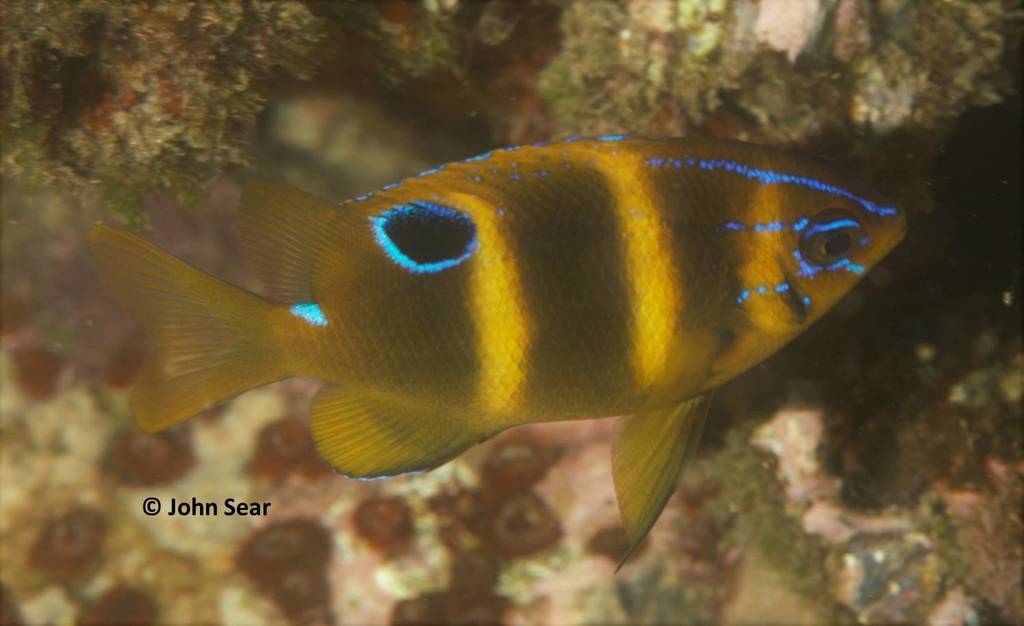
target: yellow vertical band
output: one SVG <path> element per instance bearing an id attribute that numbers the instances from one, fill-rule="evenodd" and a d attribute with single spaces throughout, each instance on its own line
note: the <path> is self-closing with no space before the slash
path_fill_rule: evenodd
<path id="1" fill-rule="evenodd" d="M 758 237 L 756 245 L 747 245 L 736 251 L 740 261 L 738 275 L 740 284 L 748 290 L 756 291 L 759 286 L 769 287 L 785 280 L 778 261 L 791 253 L 784 244 L 784 237 L 765 233 Z M 760 330 L 773 334 L 788 332 L 792 328 L 788 316 L 778 298 L 751 297 L 744 302 L 744 307 L 751 323 Z M 756 185 L 744 218 L 747 223 L 766 223 L 776 220 L 780 212 L 781 194 L 780 185 Z"/>
<path id="2" fill-rule="evenodd" d="M 668 372 L 677 326 L 683 308 L 681 276 L 673 249 L 672 237 L 651 192 L 651 180 L 644 175 L 642 155 L 608 145 L 598 145 L 594 163 L 604 176 L 613 194 L 622 243 L 622 254 L 630 290 L 632 361 L 631 365 L 638 388 L 648 388 L 659 383 Z"/>
<path id="3" fill-rule="evenodd" d="M 502 229 L 497 207 L 478 197 L 463 194 L 449 193 L 455 206 L 470 213 L 476 226 L 476 235 L 479 246 L 472 272 L 470 290 L 480 370 L 478 380 L 477 397 L 483 411 L 495 416 L 509 415 L 516 409 L 522 397 L 526 380 L 525 366 L 531 340 L 531 335 L 515 253 L 510 247 Z"/>

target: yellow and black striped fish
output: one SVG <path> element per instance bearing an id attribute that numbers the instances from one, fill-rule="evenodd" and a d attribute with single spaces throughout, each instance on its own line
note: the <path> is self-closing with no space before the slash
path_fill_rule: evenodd
<path id="1" fill-rule="evenodd" d="M 614 480 L 627 537 L 634 548 L 654 524 L 698 442 L 711 390 L 766 358 L 817 320 L 905 235 L 903 212 L 808 160 L 753 145 L 712 140 L 650 139 L 611 135 L 492 152 L 438 167 L 337 206 L 280 184 L 250 183 L 243 193 L 242 233 L 247 252 L 264 280 L 266 299 L 218 280 L 126 231 L 98 224 L 88 236 L 106 287 L 123 302 L 152 339 L 152 352 L 132 395 L 132 409 L 141 428 L 164 429 L 245 390 L 290 376 L 326 380 L 311 407 L 311 429 L 320 453 L 341 472 L 351 477 L 377 477 L 433 468 L 500 430 L 530 422 L 626 416 L 613 449 Z"/>

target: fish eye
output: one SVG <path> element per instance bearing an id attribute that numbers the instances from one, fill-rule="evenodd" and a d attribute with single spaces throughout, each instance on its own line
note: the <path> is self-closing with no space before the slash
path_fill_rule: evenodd
<path id="1" fill-rule="evenodd" d="M 841 209 L 830 208 L 820 212 L 804 230 L 801 236 L 800 245 L 801 254 L 807 261 L 816 265 L 829 265 L 846 257 L 860 238 L 861 224 L 849 213 Z"/>

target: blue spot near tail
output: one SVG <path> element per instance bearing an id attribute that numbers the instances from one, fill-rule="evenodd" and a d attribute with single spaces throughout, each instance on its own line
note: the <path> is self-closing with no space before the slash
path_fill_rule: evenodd
<path id="1" fill-rule="evenodd" d="M 308 323 L 314 326 L 324 327 L 328 325 L 328 321 L 320 306 L 315 303 L 299 303 L 290 307 L 290 312 L 294 315 L 304 320 Z"/>

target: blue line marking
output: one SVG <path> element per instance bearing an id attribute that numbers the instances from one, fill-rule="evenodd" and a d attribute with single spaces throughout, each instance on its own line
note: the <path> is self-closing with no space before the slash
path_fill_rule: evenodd
<path id="1" fill-rule="evenodd" d="M 736 231 L 742 231 L 746 229 L 745 225 L 739 222 L 733 221 L 729 221 L 724 224 L 724 228 L 727 230 Z"/>
<path id="2" fill-rule="evenodd" d="M 462 254 L 458 257 L 425 263 L 416 262 L 399 249 L 387 234 L 386 225 L 394 217 L 405 214 L 423 213 L 451 220 L 456 219 L 465 220 L 472 224 L 470 216 L 466 213 L 452 208 L 426 201 L 415 201 L 415 202 L 396 206 L 380 215 L 370 217 L 372 231 L 376 242 L 393 262 L 413 273 L 435 273 L 458 265 L 470 258 L 479 247 L 475 234 Z"/>
<path id="3" fill-rule="evenodd" d="M 359 202 L 364 201 L 370 198 L 374 195 L 373 192 L 368 192 L 368 193 L 357 196 L 353 198 L 355 201 Z"/>
<path id="4" fill-rule="evenodd" d="M 328 325 L 328 321 L 320 306 L 315 303 L 299 303 L 290 307 L 290 312 L 297 317 L 301 318 L 311 325 L 316 326 L 323 327 Z"/>
<path id="5" fill-rule="evenodd" d="M 438 173 L 445 169 L 445 165 L 442 165 L 422 171 L 415 176 L 419 177 L 423 177 Z"/>
<path id="6" fill-rule="evenodd" d="M 897 215 L 898 211 L 895 207 L 881 206 L 841 188 L 813 178 L 751 167 L 733 161 L 701 159 L 697 161 L 700 168 L 707 170 L 717 170 L 722 169 L 765 184 L 788 184 L 806 187 L 848 199 L 858 203 L 867 211 L 884 217 Z"/>
<path id="7" fill-rule="evenodd" d="M 808 225 L 810 219 L 806 218 L 802 218 L 793 224 L 792 229 L 795 232 L 799 232 Z"/>
<path id="8" fill-rule="evenodd" d="M 397 181 L 399 182 L 390 183 L 385 185 L 380 188 L 383 191 L 394 189 L 402 185 L 404 181 Z"/>
<path id="9" fill-rule="evenodd" d="M 791 286 L 786 282 L 784 282 L 779 284 L 774 287 L 774 291 L 777 293 L 783 293 L 789 290 Z"/>
<path id="10" fill-rule="evenodd" d="M 476 162 L 483 161 L 491 157 L 494 151 L 489 151 L 482 154 L 464 159 L 463 163 L 464 162 Z"/>
<path id="11" fill-rule="evenodd" d="M 823 232 L 828 232 L 834 230 L 845 228 L 860 228 L 860 224 L 851 219 L 839 219 L 834 221 L 813 225 L 807 229 L 805 236 L 812 237 L 817 234 Z"/>
<path id="12" fill-rule="evenodd" d="M 866 268 L 862 265 L 851 262 L 849 258 L 844 257 L 828 265 L 815 265 L 808 262 L 804 259 L 799 249 L 793 251 L 793 255 L 797 260 L 800 266 L 797 274 L 803 277 L 813 277 L 823 271 L 835 271 L 841 269 L 857 274 L 863 274 Z"/>
<path id="13" fill-rule="evenodd" d="M 750 291 L 744 288 L 737 299 L 737 303 L 742 304 L 745 300 L 749 298 L 750 294 Z"/>
<path id="14" fill-rule="evenodd" d="M 766 293 L 768 288 L 764 285 L 760 285 L 756 289 L 758 293 L 762 295 Z"/>
<path id="15" fill-rule="evenodd" d="M 779 232 L 783 230 L 783 223 L 777 221 L 763 224 L 755 224 L 754 228 L 755 232 Z"/>
<path id="16" fill-rule="evenodd" d="M 602 141 L 619 141 L 627 139 L 627 135 L 619 134 L 609 134 L 605 135 L 597 136 L 597 140 Z"/>

